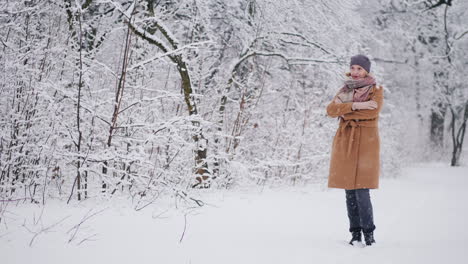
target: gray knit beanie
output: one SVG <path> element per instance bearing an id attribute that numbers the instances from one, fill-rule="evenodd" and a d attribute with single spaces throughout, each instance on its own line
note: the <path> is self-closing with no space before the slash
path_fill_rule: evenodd
<path id="1" fill-rule="evenodd" d="M 371 63 L 368 57 L 367 57 L 363 55 L 359 54 L 352 57 L 351 58 L 350 66 L 354 65 L 358 65 L 365 69 L 368 73 L 370 73 L 370 69 Z"/>

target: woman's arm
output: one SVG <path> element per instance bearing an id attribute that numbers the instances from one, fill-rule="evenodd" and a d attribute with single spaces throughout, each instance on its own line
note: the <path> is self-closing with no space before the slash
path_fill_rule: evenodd
<path id="1" fill-rule="evenodd" d="M 345 114 L 353 112 L 352 107 L 353 102 L 345 103 L 341 103 L 341 101 L 336 95 L 330 103 L 326 108 L 328 116 L 332 117 L 336 117 L 341 116 Z"/>
<path id="2" fill-rule="evenodd" d="M 344 120 L 357 119 L 372 119 L 378 117 L 380 111 L 381 111 L 383 104 L 383 87 L 379 86 L 376 90 L 375 94 L 372 96 L 371 100 L 377 102 L 377 108 L 375 109 L 370 109 L 356 110 L 349 113 L 344 114 L 343 118 Z"/>

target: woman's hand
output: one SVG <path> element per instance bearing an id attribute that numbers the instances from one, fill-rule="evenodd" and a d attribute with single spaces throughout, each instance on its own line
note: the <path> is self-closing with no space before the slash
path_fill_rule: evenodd
<path id="1" fill-rule="evenodd" d="M 352 106 L 352 109 L 354 110 L 358 110 L 371 109 L 369 110 L 375 109 L 379 106 L 378 105 L 376 101 L 370 100 L 371 101 L 361 102 L 354 102 Z"/>

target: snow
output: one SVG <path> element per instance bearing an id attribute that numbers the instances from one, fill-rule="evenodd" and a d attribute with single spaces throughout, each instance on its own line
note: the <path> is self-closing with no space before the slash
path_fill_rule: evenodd
<path id="1" fill-rule="evenodd" d="M 456 168 L 422 165 L 405 169 L 402 177 L 381 180 L 381 189 L 371 191 L 376 227 L 375 237 L 377 243 L 371 247 L 350 246 L 346 212 L 344 190 L 328 189 L 323 185 L 313 185 L 301 187 L 251 188 L 228 190 L 204 190 L 197 193 L 206 205 L 200 208 L 183 207 L 179 202 L 177 210 L 172 199 L 162 199 L 140 211 L 133 210 L 129 202 L 118 198 L 108 201 L 93 199 L 67 206 L 63 201 L 49 200 L 45 207 L 29 204 L 9 205 L 0 226 L 0 255 L 3 263 L 193 263 L 269 263 L 465 263 L 468 258 L 468 229 L 466 225 L 468 221 L 468 167 Z M 86 216 L 90 216 L 79 228 L 71 242 L 76 225 Z M 39 233 L 29 247 L 35 232 L 53 225 L 47 232 Z"/>

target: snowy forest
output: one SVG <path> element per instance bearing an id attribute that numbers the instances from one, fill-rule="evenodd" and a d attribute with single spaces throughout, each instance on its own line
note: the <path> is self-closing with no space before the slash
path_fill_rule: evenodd
<path id="1" fill-rule="evenodd" d="M 424 162 L 439 162 L 449 167 L 464 167 L 468 166 L 467 147 L 464 143 L 468 114 L 468 0 L 377 0 L 373 1 L 339 0 L 320 1 L 283 0 L 0 0 L 0 217 L 4 221 L 13 201 L 41 205 L 57 200 L 62 204 L 75 204 L 97 198 L 130 200 L 133 209 L 140 210 L 166 197 L 173 197 L 199 208 L 203 203 L 200 194 L 244 188 L 278 187 L 297 188 L 324 183 L 328 175 L 332 140 L 339 122 L 327 116 L 326 107 L 341 87 L 349 68 L 349 58 L 356 54 L 366 54 L 372 60 L 372 73 L 385 92 L 385 102 L 380 115 L 379 130 L 381 141 L 381 179 L 399 179 L 404 167 Z"/>
<path id="2" fill-rule="evenodd" d="M 192 188 L 228 188 L 233 185 L 254 184 L 299 184 L 323 180 L 327 175 L 331 138 L 337 125 L 327 117 L 324 108 L 340 87 L 350 54 L 361 53 L 370 54 L 377 79 L 386 91 L 386 102 L 381 114 L 382 160 L 382 177 L 397 177 L 401 165 L 429 159 L 441 160 L 454 166 L 460 166 L 468 111 L 467 65 L 468 61 L 468 3 L 464 1 L 438 5 L 431 1 L 372 1 L 356 8 L 356 1 L 110 1 L 6 1 L 1 4 L 1 86 L 0 192 L 2 199 L 27 199 L 43 203 L 51 196 L 82 200 L 90 196 L 122 194 L 138 199 L 150 199 L 167 192 L 185 196 Z"/>

